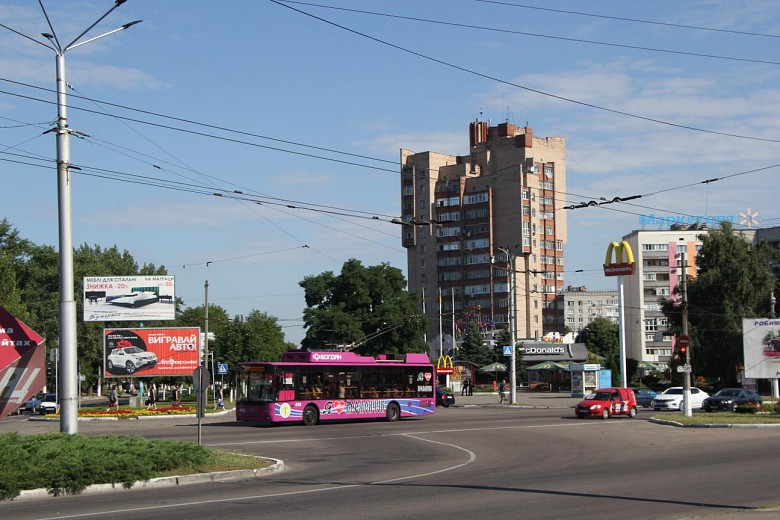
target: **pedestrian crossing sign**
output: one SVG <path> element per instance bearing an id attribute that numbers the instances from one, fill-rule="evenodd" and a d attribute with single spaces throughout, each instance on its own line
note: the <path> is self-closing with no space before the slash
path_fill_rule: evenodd
<path id="1" fill-rule="evenodd" d="M 503 356 L 510 357 L 512 356 L 512 346 L 503 346 Z"/>

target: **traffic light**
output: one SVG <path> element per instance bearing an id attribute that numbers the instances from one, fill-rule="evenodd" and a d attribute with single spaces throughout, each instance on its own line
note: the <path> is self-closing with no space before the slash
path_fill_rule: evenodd
<path id="1" fill-rule="evenodd" d="M 46 365 L 46 372 L 47 378 L 52 378 L 54 375 L 54 364 L 52 361 L 48 361 Z"/>
<path id="2" fill-rule="evenodd" d="M 680 345 L 678 348 L 678 353 L 681 359 L 685 359 L 687 354 L 687 346 L 685 345 Z"/>

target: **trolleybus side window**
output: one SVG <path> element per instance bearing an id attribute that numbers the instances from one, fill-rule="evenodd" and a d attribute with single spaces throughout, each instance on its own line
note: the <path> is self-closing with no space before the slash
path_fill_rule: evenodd
<path id="1" fill-rule="evenodd" d="M 305 368 L 300 371 L 300 384 L 298 390 L 298 398 L 303 399 L 322 399 L 323 395 L 323 389 L 325 385 L 323 378 L 322 368 Z"/>

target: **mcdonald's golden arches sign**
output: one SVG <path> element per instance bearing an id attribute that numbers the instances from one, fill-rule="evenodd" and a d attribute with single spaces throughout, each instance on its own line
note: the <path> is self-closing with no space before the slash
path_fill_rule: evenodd
<path id="1" fill-rule="evenodd" d="M 620 243 L 612 241 L 607 248 L 604 266 L 604 272 L 605 276 L 615 276 L 630 275 L 634 273 L 635 265 L 633 253 L 631 248 L 627 241 L 624 240 Z M 613 260 L 613 253 L 614 255 L 614 263 Z"/>
<path id="2" fill-rule="evenodd" d="M 454 369 L 452 357 L 448 355 L 440 355 L 437 361 L 436 370 L 438 374 L 446 375 L 450 375 L 454 373 Z"/>

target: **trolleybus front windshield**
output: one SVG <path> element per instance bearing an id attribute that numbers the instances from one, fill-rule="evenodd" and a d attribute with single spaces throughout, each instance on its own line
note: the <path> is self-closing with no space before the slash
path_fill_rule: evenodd
<path id="1" fill-rule="evenodd" d="M 275 374 L 274 366 L 269 365 L 247 365 L 242 367 L 239 376 L 239 401 L 246 400 L 254 402 L 275 402 L 276 389 L 274 384 Z"/>

